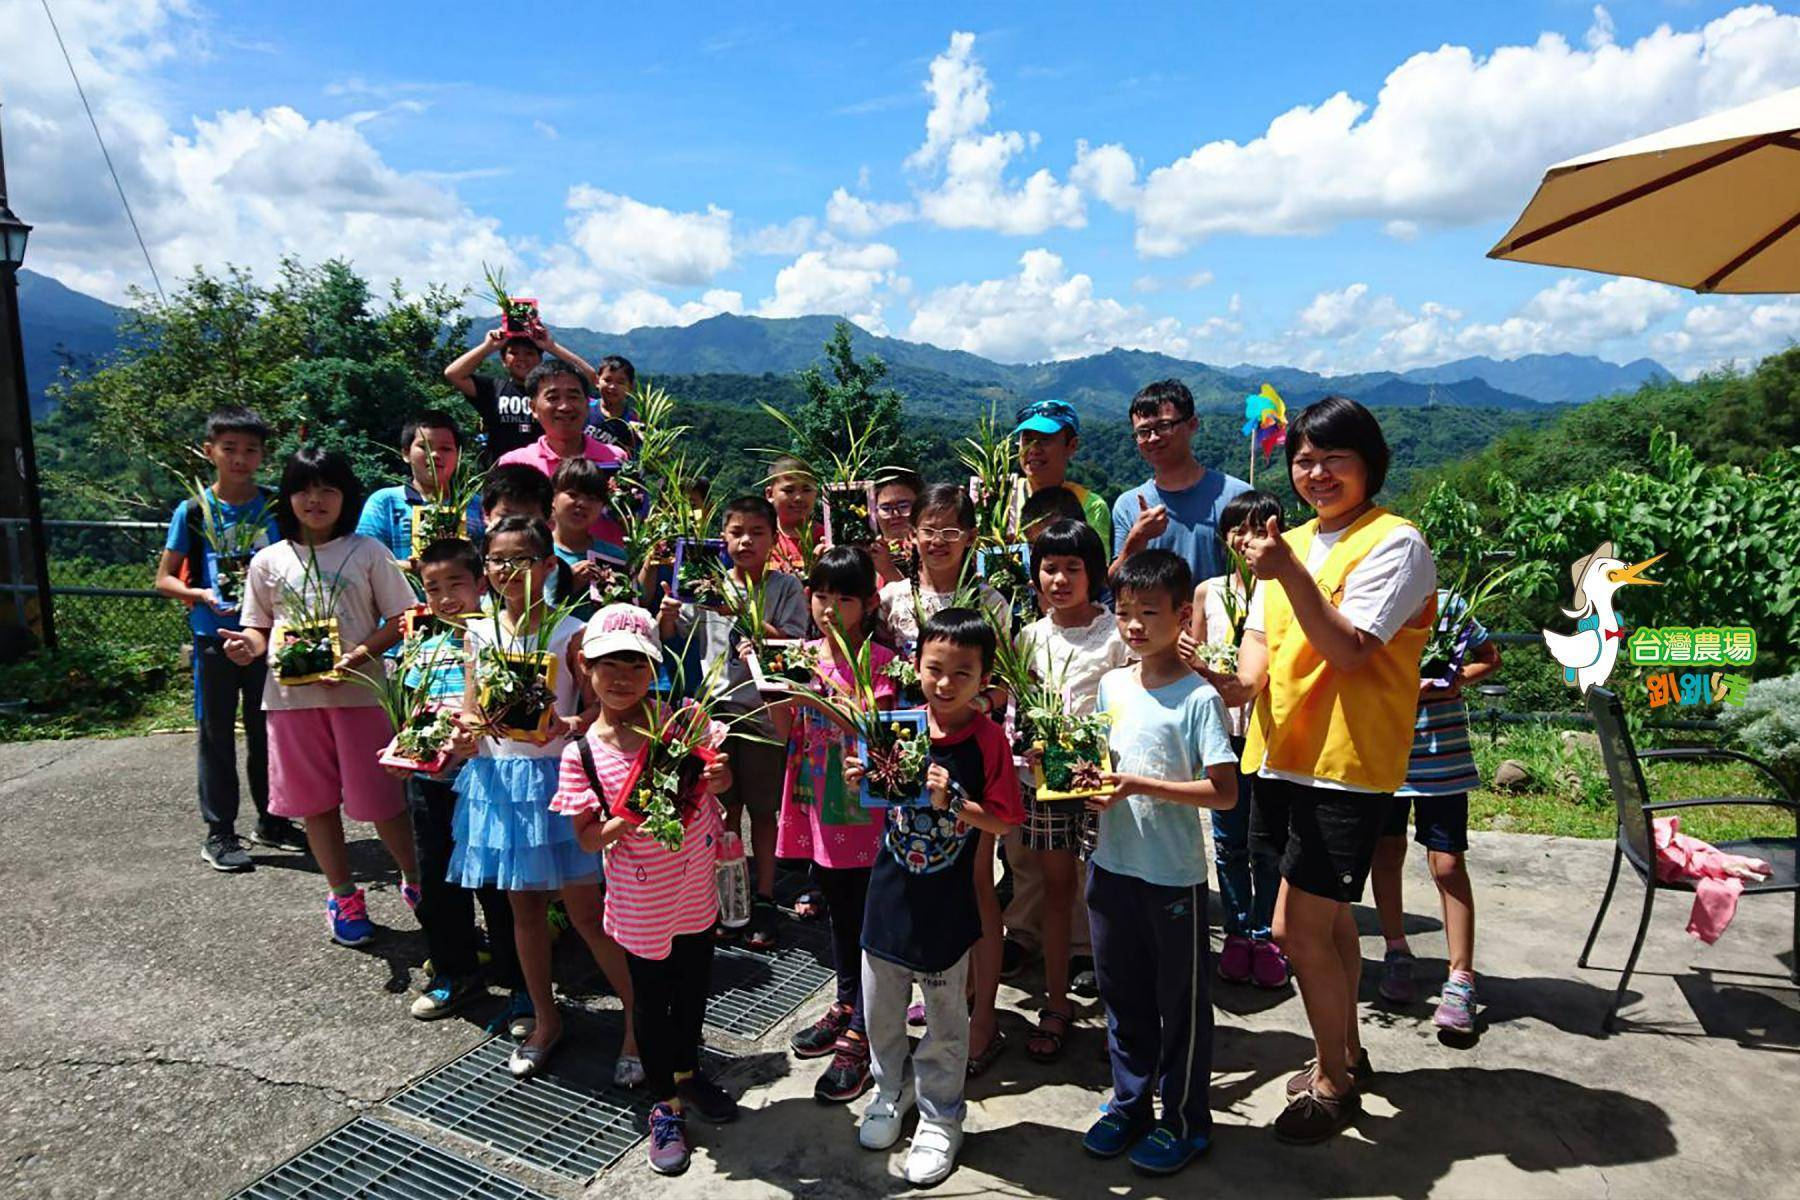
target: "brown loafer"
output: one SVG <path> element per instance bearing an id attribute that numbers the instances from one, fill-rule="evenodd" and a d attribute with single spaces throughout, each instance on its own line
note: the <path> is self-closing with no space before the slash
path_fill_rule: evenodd
<path id="1" fill-rule="evenodd" d="M 1361 1111 L 1360 1095 L 1354 1091 L 1337 1098 L 1328 1097 L 1314 1090 L 1305 1090 L 1293 1098 L 1285 1110 L 1272 1124 L 1277 1140 L 1292 1144 L 1311 1144 L 1326 1140 L 1350 1125 Z"/>
<path id="2" fill-rule="evenodd" d="M 1312 1089 L 1317 1064 L 1316 1060 L 1309 1060 L 1303 1069 L 1290 1077 L 1286 1084 L 1286 1094 L 1290 1099 Z M 1366 1047 L 1362 1047 L 1356 1062 L 1350 1065 L 1349 1071 L 1352 1082 L 1358 1091 L 1363 1090 L 1374 1073 Z"/>

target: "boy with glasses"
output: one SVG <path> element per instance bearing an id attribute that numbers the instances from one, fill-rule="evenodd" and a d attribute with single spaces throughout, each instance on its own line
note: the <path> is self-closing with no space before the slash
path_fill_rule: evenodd
<path id="1" fill-rule="evenodd" d="M 1227 473 L 1207 470 L 1193 455 L 1192 440 L 1197 427 L 1192 394 L 1182 381 L 1171 379 L 1149 384 L 1134 397 L 1128 412 L 1137 449 L 1153 474 L 1146 483 L 1121 495 L 1112 507 L 1114 571 L 1128 558 L 1147 549 L 1169 549 L 1187 562 L 1195 578 L 1210 579 L 1223 573 L 1226 567 L 1217 531 L 1221 509 L 1233 496 L 1249 490 L 1249 484 Z"/>

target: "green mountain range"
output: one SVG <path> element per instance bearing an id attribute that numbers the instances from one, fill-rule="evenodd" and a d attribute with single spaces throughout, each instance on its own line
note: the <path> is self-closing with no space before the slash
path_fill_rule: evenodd
<path id="1" fill-rule="evenodd" d="M 852 339 L 859 354 L 878 353 L 889 365 L 891 382 L 907 396 L 911 414 L 966 419 L 994 407 L 1004 412 L 1037 398 L 1069 400 L 1087 419 L 1121 419 L 1131 395 L 1152 380 L 1175 377 L 1187 383 L 1203 409 L 1233 411 L 1266 380 L 1279 388 L 1290 404 L 1302 405 L 1330 392 L 1340 392 L 1382 407 L 1450 407 L 1536 411 L 1544 404 L 1578 403 L 1669 378 L 1668 372 L 1648 358 L 1620 365 L 1581 355 L 1537 355 L 1506 361 L 1478 357 L 1407 371 L 1328 376 L 1291 367 L 1247 365 L 1221 367 L 1153 352 L 1117 349 L 1076 359 L 1032 364 L 1002 364 L 974 354 L 873 334 L 856 327 Z M 819 361 L 836 319 L 827 315 L 774 319 L 726 314 L 683 327 L 642 327 L 619 335 L 574 328 L 557 328 L 558 339 L 591 361 L 609 353 L 624 354 L 649 378 L 709 376 L 705 391 L 724 402 L 759 389 L 732 385 L 729 377 L 786 377 Z M 34 414 L 46 410 L 45 391 L 65 365 L 78 372 L 90 369 L 115 348 L 121 309 L 28 270 L 20 272 L 20 309 Z"/>

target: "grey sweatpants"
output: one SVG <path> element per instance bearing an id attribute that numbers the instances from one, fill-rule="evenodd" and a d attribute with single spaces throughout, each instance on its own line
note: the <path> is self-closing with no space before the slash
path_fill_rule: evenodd
<path id="1" fill-rule="evenodd" d="M 862 956 L 862 986 L 873 1079 L 882 1096 L 897 1097 L 910 1076 L 915 1083 L 920 1118 L 944 1126 L 959 1127 L 964 1113 L 964 1100 L 969 1044 L 969 1014 L 965 994 L 970 958 L 968 952 L 949 969 L 937 974 L 922 973 L 864 952 Z M 906 1017 L 915 979 L 923 992 L 927 1019 L 926 1032 L 909 1059 Z"/>

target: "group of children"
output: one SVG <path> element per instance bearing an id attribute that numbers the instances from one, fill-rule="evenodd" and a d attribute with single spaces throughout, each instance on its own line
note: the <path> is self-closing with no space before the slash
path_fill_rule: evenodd
<path id="1" fill-rule="evenodd" d="M 615 1080 L 649 1089 L 651 1167 L 672 1174 L 689 1164 L 688 1115 L 729 1122 L 738 1106 L 699 1070 L 698 1052 L 714 944 L 733 935 L 755 949 L 776 943 L 775 860 L 806 861 L 810 880 L 798 908 L 828 921 L 837 988 L 825 1013 L 790 1039 L 797 1057 L 831 1059 L 814 1090 L 823 1103 L 873 1094 L 857 1125 L 861 1146 L 889 1149 L 918 1109 L 903 1176 L 924 1186 L 950 1174 L 961 1142 L 965 1086 L 1002 1048 L 995 1007 L 1004 953 L 995 846 L 1009 835 L 1041 871 L 1045 997 L 1027 1053 L 1054 1062 L 1071 1028 L 1071 924 L 1085 916 L 1106 1023 L 1113 1092 L 1082 1141 L 1087 1153 L 1173 1174 L 1210 1146 L 1211 964 L 1204 818 L 1210 818 L 1225 926 L 1222 978 L 1279 988 L 1293 970 L 1315 1037 L 1315 1059 L 1290 1081 L 1277 1137 L 1321 1141 L 1354 1119 L 1370 1070 L 1354 1014 L 1361 960 L 1349 907 L 1379 860 L 1377 897 L 1396 912 L 1406 816 L 1390 807 L 1414 757 L 1436 760 L 1416 804 L 1453 940 L 1448 1028 L 1473 1013 L 1472 902 L 1463 865 L 1467 739 L 1455 693 L 1427 692 L 1418 659 L 1440 607 L 1430 552 L 1413 526 L 1375 504 L 1389 453 L 1373 415 L 1336 397 L 1297 414 L 1287 444 L 1294 489 L 1318 516 L 1285 534 L 1275 498 L 1247 491 L 1224 505 L 1217 530 L 1249 569 L 1201 579 L 1170 549 L 1135 549 L 1112 565 L 1089 498 L 1054 483 L 1019 497 L 1039 616 L 1015 630 L 1010 602 L 973 575 L 977 517 L 967 488 L 889 470 L 873 488 L 871 544 L 820 547 L 816 482 L 798 460 L 777 460 L 764 491 L 725 504 L 720 531 L 730 562 L 721 610 L 660 595 L 601 606 L 588 598 L 606 483 L 585 459 L 494 467 L 465 521 L 470 536 L 413 547 L 408 514 L 441 497 L 464 445 L 452 419 L 423 412 L 402 433 L 412 479 L 368 500 L 342 455 L 305 446 L 288 459 L 273 494 L 255 489 L 267 430 L 252 413 L 223 409 L 207 426 L 211 518 L 269 525 L 237 608 L 219 598 L 211 555 L 178 510 L 158 584 L 194 606 L 205 858 L 219 870 L 243 869 L 229 711 L 241 695 L 262 841 L 294 846 L 293 817 L 327 880 L 331 936 L 353 946 L 375 933 L 345 854 L 342 815 L 374 824 L 428 940 L 430 982 L 411 1010 L 421 1020 L 453 1014 L 492 984 L 505 989 L 514 1075 L 539 1074 L 563 1035 L 551 988 L 548 907 L 554 896 L 625 1004 L 627 1023 Z M 1010 738 L 1010 695 L 994 674 L 1003 638 L 1061 686 L 1070 712 L 1106 714 L 1111 745 L 1101 787 L 1078 808 L 1037 802 Z M 448 626 L 409 660 L 459 722 L 451 764 L 435 776 L 377 765 L 394 728 L 355 675 L 378 679 L 419 596 Z M 680 838 L 650 837 L 632 801 L 655 738 L 676 718 L 658 676 L 678 656 L 721 678 L 675 802 Z M 930 741 L 922 805 L 865 808 L 859 745 L 841 706 L 923 707 Z M 481 711 L 473 663 L 488 651 L 546 657 L 555 715 L 546 740 L 500 738 Z M 267 668 L 272 630 L 325 578 L 342 651 L 329 682 L 286 686 Z M 720 927 L 714 863 L 747 814 L 755 865 L 750 923 L 740 936 Z M 762 638 L 804 639 L 816 665 L 808 689 L 759 692 L 748 661 Z M 1382 993 L 1411 982 L 1409 950 L 1395 929 Z M 1241 627 L 1235 669 L 1222 669 L 1203 652 Z M 763 630 L 743 637 L 737 600 L 755 590 Z M 259 782 L 267 718 L 267 798 Z M 1498 659 L 1479 650 L 1471 675 Z"/>

